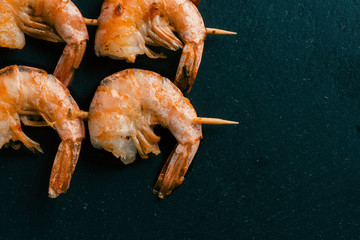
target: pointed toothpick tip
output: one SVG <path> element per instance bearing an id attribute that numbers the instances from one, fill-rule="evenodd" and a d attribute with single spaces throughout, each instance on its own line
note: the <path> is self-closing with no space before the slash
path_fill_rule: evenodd
<path id="1" fill-rule="evenodd" d="M 209 34 L 216 35 L 237 35 L 237 32 L 229 31 L 220 29 L 212 28 L 206 28 L 206 34 L 209 35 Z"/>
<path id="2" fill-rule="evenodd" d="M 237 35 L 237 33 L 236 32 L 219 29 L 213 28 L 206 28 L 206 34 L 209 35 Z M 99 23 L 97 19 L 93 19 L 85 18 L 84 16 L 83 20 L 84 19 L 86 25 L 95 26 L 97 26 Z M 176 29 L 172 26 L 170 26 L 170 28 L 172 31 L 176 31 Z"/>
<path id="3" fill-rule="evenodd" d="M 202 124 L 220 125 L 231 124 L 239 124 L 239 122 L 226 120 L 215 118 L 209 118 L 197 117 L 193 119 L 193 123 Z"/>

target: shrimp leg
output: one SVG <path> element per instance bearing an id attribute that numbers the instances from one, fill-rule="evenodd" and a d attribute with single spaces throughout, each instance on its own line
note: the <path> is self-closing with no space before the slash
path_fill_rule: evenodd
<path id="1" fill-rule="evenodd" d="M 30 121 L 29 116 L 20 116 L 20 119 L 22 123 L 26 126 L 37 127 L 46 127 L 50 125 L 45 121 L 37 121 L 31 120 Z"/>
<path id="2" fill-rule="evenodd" d="M 62 38 L 51 28 L 47 25 L 41 22 L 36 22 L 37 19 L 30 16 L 29 15 L 21 14 L 19 18 L 21 19 L 18 23 L 19 26 L 23 32 L 32 37 L 52 42 L 63 42 Z"/>
<path id="3" fill-rule="evenodd" d="M 26 136 L 24 132 L 22 132 L 21 127 L 19 122 L 18 124 L 10 128 L 16 137 L 15 138 L 15 139 L 20 141 L 29 149 L 34 152 L 36 150 L 42 153 L 43 153 L 42 149 L 40 148 L 40 144 L 34 141 L 27 136 Z"/>

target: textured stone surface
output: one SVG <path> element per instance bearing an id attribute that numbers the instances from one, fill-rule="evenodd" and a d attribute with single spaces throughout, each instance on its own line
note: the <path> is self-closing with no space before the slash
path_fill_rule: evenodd
<path id="1" fill-rule="evenodd" d="M 48 178 L 59 140 L 53 130 L 24 128 L 29 136 L 40 142 L 45 154 L 33 154 L 22 147 L 20 151 L 5 149 L 0 150 L 0 213 L 0 239 L 41 239 L 45 238 L 68 239 L 83 237 L 98 239 L 285 239 L 354 239 L 359 237 L 360 211 L 360 135 L 359 130 L 360 121 L 360 2 L 350 0 L 298 1 L 229 1 L 204 0 L 198 5 L 206 25 L 238 32 L 238 36 L 207 36 L 202 63 L 193 90 L 187 95 L 200 116 L 222 118 L 240 121 L 239 126 L 203 126 L 204 139 L 183 184 L 167 200 L 159 200 L 150 192 L 163 163 L 176 142 L 167 131 L 158 127 L 157 132 L 162 138 L 160 146 L 163 153 L 125 167 L 109 153 L 92 148 L 88 137 L 84 142 L 80 158 L 68 192 L 55 200 L 47 198 Z M 140 56 L 134 64 L 96 57 L 93 50 L 95 27 L 88 27 L 91 39 L 83 61 L 70 89 L 82 109 L 87 109 L 95 90 L 101 79 L 115 72 L 131 67 L 153 70 L 169 78 L 174 78 L 180 53 L 165 52 L 169 58 L 165 60 L 151 60 Z M 0 68 L 13 64 L 22 64 L 41 68 L 52 72 L 64 46 L 28 38 L 25 50 L 0 49 Z M 76 3 L 86 18 L 97 18 L 102 1 L 77 0 Z"/>

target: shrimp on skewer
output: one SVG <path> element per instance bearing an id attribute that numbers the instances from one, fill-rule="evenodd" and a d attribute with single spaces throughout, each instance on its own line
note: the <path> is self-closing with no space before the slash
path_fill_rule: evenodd
<path id="1" fill-rule="evenodd" d="M 65 1 L 57 0 L 0 0 L 0 47 L 4 47 L 18 49 L 22 49 L 25 45 L 25 40 L 24 33 L 32 37 L 52 42 L 65 42 L 66 45 L 54 71 L 54 76 L 64 83 L 65 86 L 69 86 L 73 78 L 74 72 L 79 66 L 83 57 L 86 47 L 86 42 L 88 39 L 88 34 L 84 19 L 76 6 L 69 0 Z"/>
<path id="2" fill-rule="evenodd" d="M 161 58 L 165 56 L 155 53 L 145 45 L 161 46 L 174 51 L 183 48 L 174 83 L 183 91 L 190 91 L 197 74 L 201 60 L 204 45 L 205 31 L 204 23 L 198 10 L 194 4 L 189 0 L 105 0 L 102 6 L 101 14 L 98 19 L 98 28 L 95 38 L 95 51 L 97 56 L 106 56 L 116 59 L 125 59 L 130 62 L 134 62 L 137 55 L 145 54 L 150 58 Z M 181 40 L 173 33 L 171 27 L 174 27 Z"/>
<path id="3" fill-rule="evenodd" d="M 20 121 L 29 126 L 42 126 L 37 122 L 33 122 L 26 117 L 31 113 L 40 114 L 46 122 L 49 125 L 57 131 L 61 140 L 54 162 L 50 178 L 49 191 L 49 197 L 56 198 L 58 195 L 67 191 L 73 173 L 80 153 L 81 143 L 85 136 L 84 121 L 77 116 L 82 113 L 66 87 L 62 84 L 52 75 L 48 75 L 45 71 L 38 69 L 29 67 L 13 65 L 0 70 L 0 148 L 7 143 L 13 144 L 13 141 L 21 141 L 28 149 L 41 151 L 40 145 L 29 138 L 22 131 Z"/>
<path id="4" fill-rule="evenodd" d="M 171 193 L 173 189 L 182 183 L 185 175 L 198 149 L 202 136 L 201 123 L 212 121 L 212 124 L 237 124 L 229 121 L 197 118 L 196 113 L 190 102 L 172 82 L 156 73 L 149 71 L 134 69 L 129 69 L 114 74 L 104 79 L 98 88 L 91 103 L 88 118 L 89 132 L 92 145 L 97 148 L 103 148 L 107 151 L 111 152 L 125 164 L 129 164 L 135 161 L 137 151 L 143 159 L 150 153 L 160 154 L 158 143 L 160 139 L 153 131 L 153 126 L 160 124 L 164 127 L 168 128 L 178 141 L 177 146 L 167 160 L 161 172 L 153 191 L 162 199 Z"/>
<path id="5" fill-rule="evenodd" d="M 225 30 L 220 29 L 216 28 L 206 28 L 206 35 L 237 35 L 237 32 L 236 32 Z M 99 20 L 95 19 L 84 18 L 85 24 L 91 26 L 98 26 L 98 21 Z M 169 29 L 174 32 L 176 32 L 176 29 L 171 25 L 169 25 Z"/>

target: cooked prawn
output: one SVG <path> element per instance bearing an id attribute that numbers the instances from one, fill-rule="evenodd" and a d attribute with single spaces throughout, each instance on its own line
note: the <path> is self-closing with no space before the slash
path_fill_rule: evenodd
<path id="1" fill-rule="evenodd" d="M 126 164 L 132 163 L 136 158 L 137 150 L 142 158 L 147 158 L 148 153 L 160 154 L 158 143 L 160 139 L 152 130 L 153 126 L 159 124 L 169 129 L 178 141 L 176 148 L 169 157 L 161 172 L 153 191 L 162 199 L 171 193 L 173 189 L 182 183 L 185 175 L 197 151 L 202 137 L 201 124 L 193 123 L 193 119 L 197 117 L 194 109 L 189 101 L 171 81 L 154 72 L 134 69 L 128 69 L 109 76 L 102 81 L 95 94 L 90 106 L 88 122 L 91 142 L 94 147 L 103 148 L 122 160 Z"/>
<path id="2" fill-rule="evenodd" d="M 25 44 L 25 40 L 24 33 L 30 36 L 41 39 L 53 42 L 65 42 L 66 45 L 54 71 L 54 75 L 67 86 L 71 83 L 75 71 L 79 66 L 83 57 L 86 47 L 86 42 L 88 39 L 88 34 L 84 19 L 76 6 L 69 0 L 0 0 L 0 47 L 4 47 L 18 49 L 22 49 Z"/>
<path id="3" fill-rule="evenodd" d="M 205 31 L 204 23 L 200 14 L 196 6 L 189 0 L 105 0 L 102 6 L 101 14 L 98 19 L 98 28 L 95 38 L 95 51 L 97 56 L 107 56 L 116 59 L 125 59 L 130 62 L 134 62 L 137 55 L 145 54 L 150 58 L 160 58 L 165 56 L 156 53 L 149 49 L 146 45 L 161 46 L 174 51 L 183 48 L 174 83 L 184 91 L 190 91 L 197 74 L 201 60 L 204 45 Z M 172 27 L 174 27 L 182 41 L 172 32 Z"/>
<path id="4" fill-rule="evenodd" d="M 49 125 L 57 131 L 61 140 L 54 162 L 50 178 L 49 191 L 49 197 L 54 198 L 67 191 L 73 173 L 80 153 L 81 143 L 85 136 L 84 121 L 77 116 L 81 111 L 65 86 L 61 83 L 52 75 L 48 75 L 45 71 L 38 69 L 29 67 L 13 65 L 0 70 L 0 148 L 7 143 L 14 145 L 14 141 L 21 141 L 28 149 L 42 151 L 39 144 L 28 137 L 22 131 L 20 121 L 29 126 L 39 126 L 38 122 L 32 122 L 27 115 L 33 113 L 40 114 L 47 123 L 44 125 Z"/>

